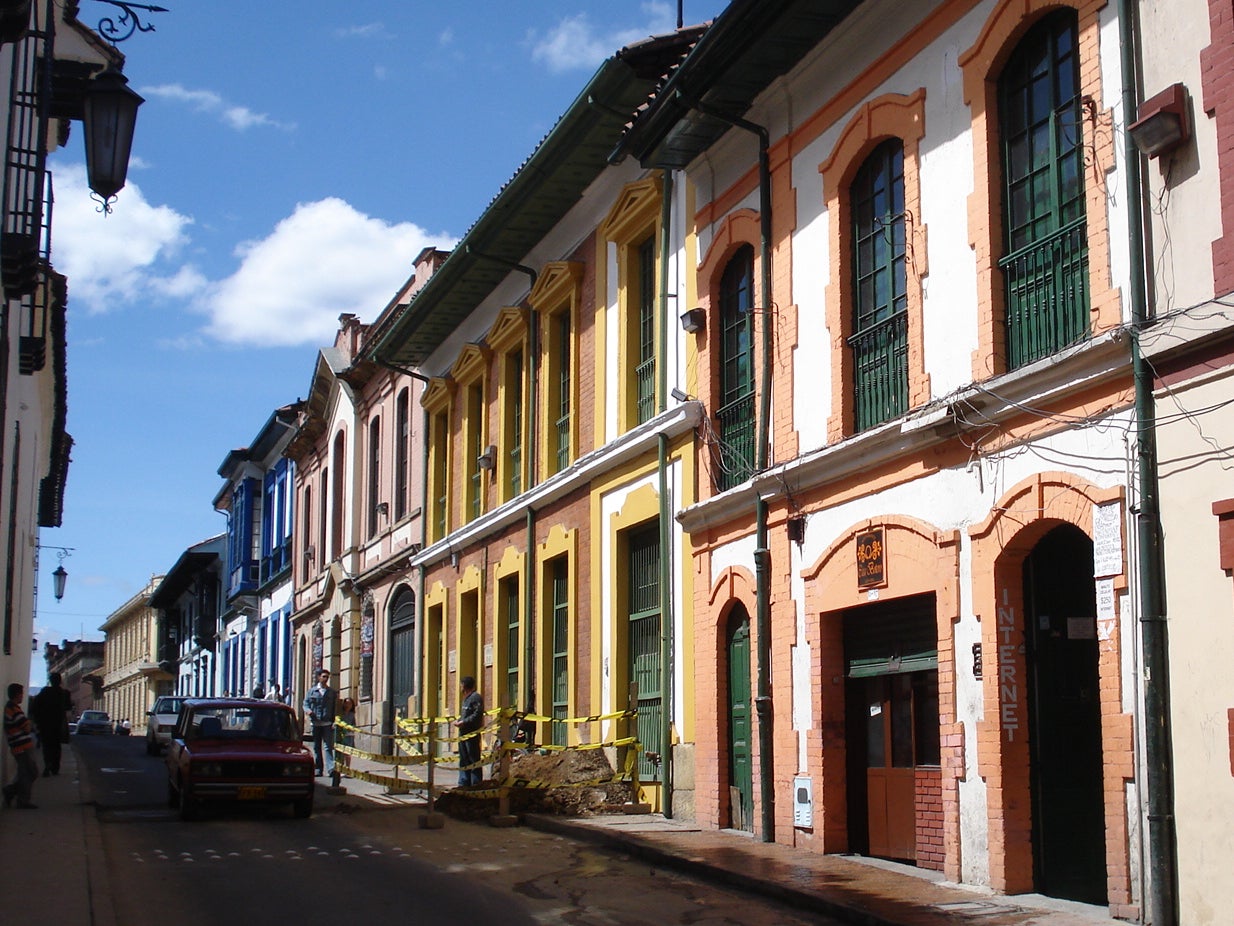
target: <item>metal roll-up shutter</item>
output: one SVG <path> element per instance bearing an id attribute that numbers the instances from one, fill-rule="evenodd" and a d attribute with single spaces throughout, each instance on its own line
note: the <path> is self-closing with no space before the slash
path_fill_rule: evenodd
<path id="1" fill-rule="evenodd" d="M 893 601 L 874 603 L 846 611 L 844 617 L 844 633 L 846 673 L 849 678 L 857 678 L 937 669 L 937 632 L 935 598 L 932 593 Z"/>

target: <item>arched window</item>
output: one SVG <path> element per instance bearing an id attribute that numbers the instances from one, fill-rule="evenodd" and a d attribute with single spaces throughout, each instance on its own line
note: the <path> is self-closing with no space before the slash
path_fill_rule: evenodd
<path id="1" fill-rule="evenodd" d="M 1079 73 L 1076 13 L 1064 9 L 1043 19 L 1020 42 L 999 79 L 998 96 L 1003 164 L 1004 257 L 999 262 L 1005 282 L 1008 369 L 1013 369 L 1051 354 L 1085 337 L 1089 329 L 1088 254 L 1084 193 L 1083 115 Z"/>
<path id="2" fill-rule="evenodd" d="M 753 247 L 744 244 L 725 265 L 720 284 L 719 407 L 716 413 L 719 426 L 719 449 L 716 480 L 718 488 L 723 491 L 746 480 L 754 470 L 755 410 L 753 380 Z"/>
<path id="3" fill-rule="evenodd" d="M 897 138 L 880 144 L 860 167 L 851 186 L 853 319 L 849 347 L 852 352 L 854 430 L 861 431 L 902 414 L 908 406 L 908 322 L 905 256 L 906 252 L 903 145 Z"/>

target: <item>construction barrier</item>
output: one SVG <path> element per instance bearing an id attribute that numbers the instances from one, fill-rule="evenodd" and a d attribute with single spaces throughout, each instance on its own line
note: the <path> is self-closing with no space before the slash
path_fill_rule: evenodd
<path id="1" fill-rule="evenodd" d="M 586 788 L 622 781 L 629 782 L 637 795 L 639 791 L 637 760 L 642 747 L 635 735 L 616 736 L 606 741 L 591 742 L 591 737 L 583 732 L 584 725 L 614 721 L 632 722 L 638 714 L 634 709 L 573 718 L 552 717 L 498 707 L 485 713 L 486 722 L 480 730 L 460 735 L 441 735 L 440 728 L 452 729 L 456 716 L 397 718 L 394 734 L 377 734 L 336 719 L 336 772 L 341 776 L 383 785 L 392 793 L 425 792 L 431 813 L 434 796 L 450 789 L 434 783 L 436 766 L 447 762 L 454 772 L 493 766 L 494 785 L 484 789 L 459 789 L 457 793 L 468 798 L 499 799 L 506 808 L 512 789 Z M 615 748 L 625 758 L 611 776 L 565 784 L 515 776 L 510 771 L 513 752 L 549 753 Z M 526 736 L 529 723 L 575 727 L 574 745 L 529 742 Z M 457 744 L 478 737 L 492 744 L 476 763 L 461 767 L 457 765 Z M 399 773 L 411 766 L 426 766 L 426 778 Z M 390 768 L 390 773 L 359 767 L 352 759 Z M 359 748 L 357 740 L 370 748 Z M 548 739 L 569 738 L 555 735 Z"/>

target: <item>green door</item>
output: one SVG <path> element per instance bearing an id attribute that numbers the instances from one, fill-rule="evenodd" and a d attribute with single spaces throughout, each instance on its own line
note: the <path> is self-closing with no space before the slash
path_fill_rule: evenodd
<path id="1" fill-rule="evenodd" d="M 641 781 L 661 781 L 662 755 L 667 745 L 664 740 L 664 709 L 661 688 L 661 652 L 660 557 L 659 525 L 631 535 L 629 541 L 628 648 L 630 664 L 630 681 L 637 684 L 637 732 L 642 748 L 639 758 L 639 776 Z"/>
<path id="2" fill-rule="evenodd" d="M 743 605 L 737 604 L 730 618 L 727 643 L 728 667 L 729 765 L 729 789 L 730 827 L 753 832 L 753 787 L 751 729 L 750 627 L 748 614 Z"/>

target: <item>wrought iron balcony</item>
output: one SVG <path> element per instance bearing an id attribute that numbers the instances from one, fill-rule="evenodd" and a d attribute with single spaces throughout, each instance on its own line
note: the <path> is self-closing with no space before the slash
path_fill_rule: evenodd
<path id="1" fill-rule="evenodd" d="M 1090 329 L 1086 223 L 1082 220 L 999 261 L 1005 276 L 1007 363 L 1009 369 L 1014 369 L 1048 356 L 1087 337 Z"/>
<path id="2" fill-rule="evenodd" d="M 854 401 L 854 429 L 860 432 L 902 414 L 907 410 L 907 312 L 900 312 L 847 339 L 852 354 Z"/>
<path id="3" fill-rule="evenodd" d="M 724 491 L 745 481 L 753 473 L 755 441 L 755 395 L 752 391 L 720 408 L 716 414 L 718 426 L 719 445 L 714 458 L 716 465 L 715 483 L 718 489 Z"/>

